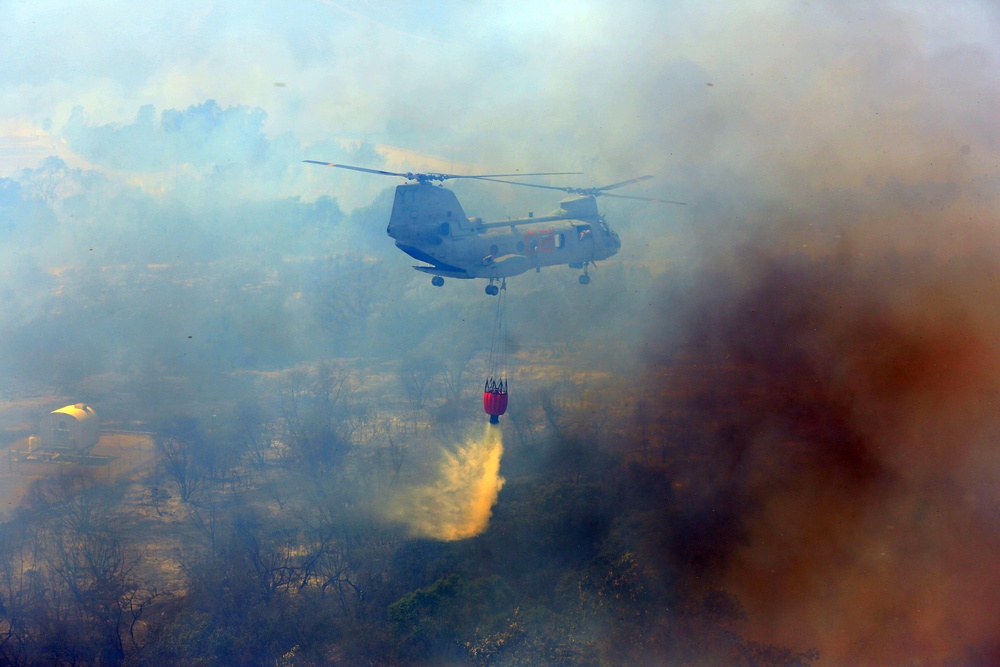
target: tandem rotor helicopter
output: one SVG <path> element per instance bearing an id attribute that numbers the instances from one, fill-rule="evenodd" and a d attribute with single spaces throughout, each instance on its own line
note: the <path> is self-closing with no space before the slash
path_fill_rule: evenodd
<path id="1" fill-rule="evenodd" d="M 607 191 L 653 178 L 644 176 L 597 188 L 560 187 L 502 180 L 513 177 L 569 174 L 565 172 L 465 175 L 438 173 L 401 173 L 304 159 L 308 163 L 406 179 L 408 183 L 397 186 L 387 232 L 401 251 L 426 264 L 412 268 L 431 275 L 433 286 L 443 286 L 445 278 L 464 279 L 482 278 L 489 281 L 485 290 L 488 295 L 497 295 L 506 278 L 546 266 L 565 265 L 582 271 L 578 281 L 585 286 L 590 282 L 589 269 L 591 264 L 615 255 L 622 246 L 619 237 L 606 223 L 596 204 L 596 197 L 604 196 L 681 205 L 685 202 L 612 194 Z M 562 191 L 572 195 L 560 202 L 559 209 L 546 216 L 486 222 L 477 217 L 467 217 L 454 193 L 435 183 L 450 179 L 472 179 Z"/>

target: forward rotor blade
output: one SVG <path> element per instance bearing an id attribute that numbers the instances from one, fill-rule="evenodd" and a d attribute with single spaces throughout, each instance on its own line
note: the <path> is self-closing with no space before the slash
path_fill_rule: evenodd
<path id="1" fill-rule="evenodd" d="M 323 166 L 341 168 L 364 172 L 391 176 L 408 177 L 408 174 L 402 173 L 371 169 L 339 164 L 310 160 L 302 160 L 306 163 L 317 164 Z"/>
<path id="2" fill-rule="evenodd" d="M 467 175 L 454 175 L 446 174 L 450 178 L 464 178 L 485 179 L 497 177 L 522 177 L 533 176 L 556 175 L 580 175 L 584 172 L 539 172 L 537 173 L 523 173 L 501 174 Z"/>
<path id="3" fill-rule="evenodd" d="M 516 177 L 550 175 L 579 175 L 581 172 L 551 172 L 529 173 L 497 174 L 473 175 L 462 175 L 430 172 L 426 173 L 407 172 L 407 173 L 394 172 L 312 160 L 303 160 L 303 162 L 324 166 L 348 169 L 357 171 L 382 175 L 402 177 L 410 180 L 427 181 L 441 181 L 451 179 L 488 179 L 494 177 Z"/>
<path id="4" fill-rule="evenodd" d="M 533 187 L 537 188 L 554 190 L 566 192 L 571 192 L 572 188 L 564 187 L 551 186 L 536 184 L 499 180 L 495 178 L 484 176 L 480 176 L 479 179 L 489 181 L 516 185 L 528 187 Z"/>

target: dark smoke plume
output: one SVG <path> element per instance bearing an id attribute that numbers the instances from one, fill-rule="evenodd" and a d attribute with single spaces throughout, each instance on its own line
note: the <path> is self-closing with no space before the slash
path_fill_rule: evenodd
<path id="1" fill-rule="evenodd" d="M 688 462 L 679 475 L 689 502 L 703 514 L 706 526 L 692 567 L 709 567 L 748 608 L 752 638 L 801 648 L 817 647 L 827 664 L 987 663 L 1000 660 L 1000 489 L 1000 401 L 1000 236 L 966 205 L 931 211 L 890 187 L 871 200 L 845 192 L 813 199 L 808 207 L 787 206 L 707 245 L 691 291 L 665 289 L 659 323 L 651 329 L 646 395 L 657 395 L 657 415 L 664 446 L 682 451 Z"/>
<path id="2" fill-rule="evenodd" d="M 719 126 L 724 143 L 742 159 L 687 209 L 697 225 L 696 266 L 668 275 L 647 337 L 644 428 L 655 427 L 686 517 L 683 525 L 665 525 L 664 559 L 684 556 L 691 579 L 717 582 L 746 606 L 749 639 L 798 648 L 819 648 L 822 665 L 997 664 L 1000 660 L 1000 388 L 1000 238 L 997 200 L 1000 151 L 992 111 L 999 94 L 995 51 L 974 45 L 971 31 L 945 34 L 936 19 L 884 3 L 818 3 L 800 9 L 824 15 L 824 31 L 789 33 L 782 73 L 798 70 L 801 86 L 760 104 L 753 86 L 734 96 L 740 123 Z M 984 30 L 995 32 L 995 13 L 982 16 Z"/>

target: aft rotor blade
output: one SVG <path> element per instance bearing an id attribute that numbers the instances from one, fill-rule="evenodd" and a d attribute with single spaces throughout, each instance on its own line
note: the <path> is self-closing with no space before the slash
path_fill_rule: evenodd
<path id="1" fill-rule="evenodd" d="M 504 181 L 488 178 L 482 180 L 493 180 L 496 182 L 562 191 L 572 194 L 578 194 L 596 196 L 606 195 L 604 191 L 621 187 L 653 178 L 652 176 L 642 176 L 606 186 L 593 188 L 584 188 L 552 186 L 536 184 Z"/>
<path id="2" fill-rule="evenodd" d="M 682 205 L 686 205 L 686 202 L 662 199 L 651 198 L 614 194 L 606 194 L 602 193 L 602 196 L 617 198 L 631 199 L 636 200 L 654 202 L 671 204 Z"/>
<path id="3" fill-rule="evenodd" d="M 645 175 L 610 185 L 596 188 L 594 189 L 598 191 L 603 191 L 610 190 L 647 180 L 652 179 L 653 175 Z"/>
<path id="4" fill-rule="evenodd" d="M 572 194 L 578 194 L 588 196 L 601 196 L 630 199 L 644 201 L 682 205 L 686 205 L 686 202 L 662 199 L 614 194 L 604 192 L 605 190 L 619 187 L 641 181 L 647 180 L 653 176 L 644 176 L 619 183 L 604 187 L 588 189 L 580 188 L 552 186 L 499 180 L 490 178 L 481 179 L 495 182 L 560 191 Z"/>

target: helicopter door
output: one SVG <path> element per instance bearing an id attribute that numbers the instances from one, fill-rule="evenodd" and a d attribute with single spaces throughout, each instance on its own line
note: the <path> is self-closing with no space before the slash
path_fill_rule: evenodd
<path id="1" fill-rule="evenodd" d="M 591 225 L 587 224 L 583 224 L 575 226 L 576 236 L 576 242 L 582 253 L 587 254 L 592 258 L 595 251 L 594 233 Z"/>

